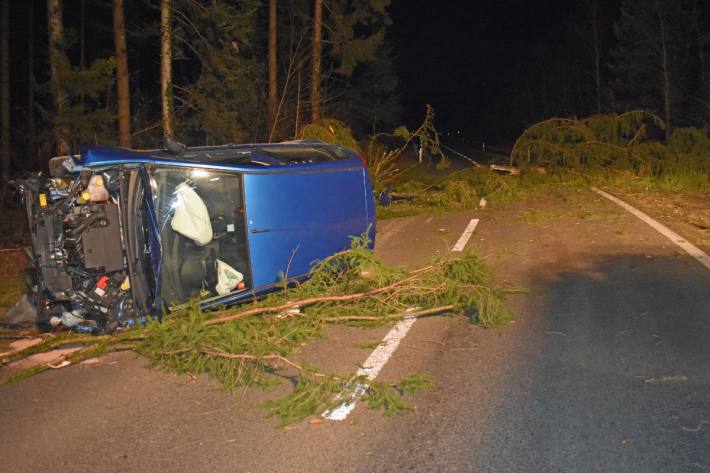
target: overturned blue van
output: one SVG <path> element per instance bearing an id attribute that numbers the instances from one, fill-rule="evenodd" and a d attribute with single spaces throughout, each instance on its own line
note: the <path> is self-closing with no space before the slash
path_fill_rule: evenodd
<path id="1" fill-rule="evenodd" d="M 314 262 L 349 247 L 350 237 L 368 232 L 374 245 L 375 213 L 372 185 L 364 161 L 351 148 L 314 141 L 299 141 L 274 144 L 247 144 L 189 148 L 173 143 L 165 150 L 140 151 L 111 147 L 88 148 L 79 156 L 52 158 L 49 176 L 34 174 L 16 181 L 24 196 L 32 241 L 31 300 L 37 307 L 39 324 L 64 325 L 83 330 L 109 331 L 132 324 L 146 316 L 160 316 L 183 302 L 199 298 L 203 310 L 232 305 L 274 290 L 284 279 L 305 280 Z"/>

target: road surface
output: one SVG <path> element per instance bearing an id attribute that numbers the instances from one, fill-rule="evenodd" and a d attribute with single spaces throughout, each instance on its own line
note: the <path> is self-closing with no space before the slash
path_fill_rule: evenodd
<path id="1" fill-rule="evenodd" d="M 131 354 L 114 355 L 96 365 L 68 367 L 0 389 L 0 470 L 11 472 L 197 472 L 421 472 L 710 472 L 710 272 L 638 219 L 587 190 L 559 190 L 499 209 L 419 216 L 379 223 L 377 252 L 388 262 L 417 268 L 453 245 L 472 217 L 481 220 L 469 244 L 485 257 L 500 278 L 527 291 L 510 296 L 516 320 L 499 330 L 486 330 L 457 318 L 433 317 L 416 321 L 378 377 L 390 381 L 412 372 L 430 372 L 437 381 L 436 390 L 415 395 L 416 411 L 392 419 L 358 405 L 345 421 L 312 425 L 303 423 L 284 430 L 255 405 L 262 400 L 284 394 L 288 385 L 267 392 L 251 389 L 225 396 L 209 379 L 170 375 L 148 368 L 146 361 Z M 367 331 L 334 326 L 325 338 L 305 346 L 301 356 L 325 370 L 354 371 L 370 352 L 355 346 L 358 340 L 382 339 L 388 328 Z"/>

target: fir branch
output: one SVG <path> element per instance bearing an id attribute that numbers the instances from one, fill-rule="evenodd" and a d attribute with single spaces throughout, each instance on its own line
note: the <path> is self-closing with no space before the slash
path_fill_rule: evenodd
<path id="1" fill-rule="evenodd" d="M 290 309 L 297 307 L 303 307 L 324 302 L 344 302 L 371 297 L 381 293 L 390 291 L 420 276 L 416 274 L 387 286 L 374 289 L 370 291 L 355 294 L 314 297 L 288 302 L 279 306 L 271 307 L 261 307 L 238 312 L 234 314 L 209 319 L 205 321 L 205 325 L 212 325 L 264 314 L 283 313 Z M 215 313 L 218 315 L 225 311 Z"/>
<path id="2" fill-rule="evenodd" d="M 452 304 L 448 305 L 430 308 L 417 311 L 403 312 L 386 316 L 384 320 L 394 320 L 406 318 L 414 318 L 441 313 L 453 310 L 456 307 Z M 382 321 L 384 317 L 362 316 L 342 316 L 340 317 L 326 317 L 322 319 L 327 322 L 341 322 L 364 321 Z"/>
<path id="3" fill-rule="evenodd" d="M 494 326 L 503 322 L 509 314 L 502 304 L 506 289 L 493 284 L 492 276 L 481 259 L 469 253 L 456 260 L 450 254 L 439 261 L 411 272 L 388 266 L 377 259 L 367 245 L 367 237 L 353 238 L 352 248 L 323 259 L 315 266 L 306 282 L 271 294 L 249 308 L 224 310 L 210 316 L 200 311 L 198 300 L 186 304 L 160 321 L 152 320 L 145 326 L 117 335 L 90 336 L 82 335 L 63 335 L 4 358 L 20 357 L 66 345 L 85 345 L 65 360 L 75 364 L 79 360 L 119 350 L 134 350 L 165 370 L 177 373 L 204 373 L 218 380 L 226 391 L 239 386 L 270 385 L 275 381 L 274 371 L 279 364 L 299 372 L 296 389 L 287 397 L 265 405 L 286 424 L 322 412 L 339 399 L 348 398 L 355 386 L 368 386 L 368 381 L 357 377 L 326 374 L 290 358 L 305 342 L 321 335 L 328 323 L 345 323 L 365 326 L 390 323 L 408 317 L 420 317 L 458 310 L 476 314 L 472 319 L 486 326 Z M 406 387 L 376 387 L 372 392 L 373 405 L 385 408 L 387 412 L 402 411 L 401 393 L 407 391 Z M 3 384 L 46 370 L 48 366 L 42 365 L 24 371 Z M 288 311 L 296 307 L 309 310 Z"/>
<path id="4" fill-rule="evenodd" d="M 260 356 L 244 353 L 237 354 L 215 351 L 209 351 L 203 350 L 199 352 L 209 356 L 221 358 L 254 361 L 271 361 L 275 360 L 280 361 L 300 371 L 305 370 L 302 366 L 294 362 L 283 356 L 273 353 L 266 355 Z"/>

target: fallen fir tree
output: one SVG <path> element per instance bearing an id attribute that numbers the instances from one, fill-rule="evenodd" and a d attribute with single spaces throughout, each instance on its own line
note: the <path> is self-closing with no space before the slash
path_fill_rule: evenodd
<path id="1" fill-rule="evenodd" d="M 481 198 L 494 205 L 522 197 L 530 193 L 561 186 L 608 186 L 621 189 L 689 191 L 710 192 L 710 128 L 675 127 L 665 138 L 666 123 L 650 111 L 634 110 L 623 113 L 595 115 L 583 119 L 554 117 L 534 124 L 524 130 L 513 146 L 507 165 L 493 164 L 489 168 L 471 167 L 456 170 L 445 175 L 433 173 L 425 166 L 413 167 L 390 184 L 386 201 L 381 200 L 377 210 L 378 219 L 392 218 L 434 211 L 446 211 L 478 208 Z"/>
<path id="2" fill-rule="evenodd" d="M 706 191 L 710 188 L 710 131 L 706 128 L 676 128 L 664 139 L 667 125 L 661 118 L 650 112 L 642 110 L 634 110 L 619 114 L 594 115 L 584 119 L 568 118 L 551 118 L 535 124 L 526 129 L 514 144 L 510 157 L 510 163 L 526 168 L 541 166 L 549 170 L 577 170 L 593 175 L 604 172 L 607 179 L 617 177 L 620 181 L 634 179 L 661 188 Z"/>
<path id="3" fill-rule="evenodd" d="M 389 415 L 410 408 L 402 399 L 402 395 L 433 385 L 426 375 L 412 375 L 392 385 L 368 380 L 352 375 L 323 374 L 314 367 L 301 364 L 289 358 L 306 342 L 322 335 L 327 325 L 336 323 L 360 326 L 374 326 L 390 324 L 406 317 L 461 314 L 486 327 L 498 326 L 508 319 L 509 313 L 503 304 L 507 288 L 496 284 L 489 269 L 476 255 L 469 253 L 459 258 L 447 257 L 414 271 L 389 266 L 380 261 L 369 248 L 366 237 L 353 238 L 351 249 L 331 256 L 315 265 L 310 277 L 305 283 L 292 285 L 284 283 L 282 289 L 250 304 L 209 313 L 201 312 L 196 301 L 181 307 L 159 321 L 154 320 L 141 327 L 120 334 L 95 336 L 64 334 L 49 338 L 42 343 L 12 354 L 0 355 L 0 363 L 7 364 L 34 354 L 68 346 L 81 346 L 65 360 L 72 363 L 114 351 L 132 350 L 148 358 L 156 366 L 173 373 L 207 374 L 220 382 L 226 391 L 241 386 L 267 386 L 278 382 L 283 371 L 296 372 L 296 388 L 285 398 L 263 404 L 284 423 L 289 423 L 322 413 L 344 399 L 360 394 L 371 408 L 383 408 Z M 46 365 L 37 365 L 0 381 L 1 386 L 52 368 Z M 355 392 L 361 386 L 367 386 L 366 392 Z"/>

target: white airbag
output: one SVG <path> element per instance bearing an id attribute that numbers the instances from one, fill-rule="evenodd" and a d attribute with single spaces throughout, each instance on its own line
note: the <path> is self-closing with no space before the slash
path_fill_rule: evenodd
<path id="1" fill-rule="evenodd" d="M 221 297 L 229 293 L 236 288 L 239 283 L 243 280 L 243 275 L 226 263 L 218 259 L 217 260 L 217 272 L 218 282 L 215 288 L 216 291 Z"/>
<path id="2" fill-rule="evenodd" d="M 199 196 L 187 183 L 183 182 L 175 188 L 174 213 L 171 223 L 171 229 L 192 240 L 199 246 L 203 246 L 211 242 L 213 236 L 213 232 L 208 211 L 203 201 Z"/>

